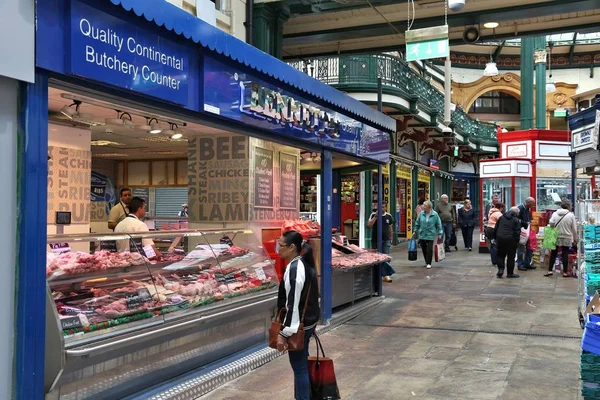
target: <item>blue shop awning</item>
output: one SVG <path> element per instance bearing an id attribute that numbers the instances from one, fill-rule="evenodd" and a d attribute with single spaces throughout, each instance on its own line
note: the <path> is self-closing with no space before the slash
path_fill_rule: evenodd
<path id="1" fill-rule="evenodd" d="M 164 0 L 110 0 L 110 2 L 145 19 L 207 48 L 252 68 L 321 100 L 325 103 L 331 104 L 369 122 L 375 127 L 389 131 L 396 131 L 396 121 L 330 86 L 326 85 L 302 72 L 252 46 L 245 43 Z"/>

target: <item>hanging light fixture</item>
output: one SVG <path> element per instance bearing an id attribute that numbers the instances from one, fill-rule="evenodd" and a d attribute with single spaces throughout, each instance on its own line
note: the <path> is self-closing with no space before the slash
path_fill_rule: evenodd
<path id="1" fill-rule="evenodd" d="M 122 119 L 121 118 L 121 112 L 118 110 L 114 110 L 117 114 L 117 118 L 106 118 L 105 121 L 106 125 L 109 125 L 120 126 L 124 124 L 124 120 Z"/>
<path id="2" fill-rule="evenodd" d="M 135 128 L 141 130 L 148 132 L 153 128 L 149 125 L 149 119 L 148 117 L 144 117 L 146 121 L 145 124 L 141 124 L 135 125 Z"/>
<path id="3" fill-rule="evenodd" d="M 546 91 L 547 93 L 551 93 L 556 91 L 556 87 L 552 79 L 552 73 L 551 69 L 552 59 L 551 57 L 553 45 L 554 45 L 552 41 L 548 41 L 549 51 L 549 78 L 546 84 Z"/>
<path id="4" fill-rule="evenodd" d="M 151 125 L 151 129 L 149 132 L 152 134 L 158 134 L 162 132 L 162 128 L 161 128 L 159 123 L 157 119 L 155 118 L 153 118 L 149 120 L 149 124 Z"/>
<path id="5" fill-rule="evenodd" d="M 486 64 L 485 70 L 484 71 L 483 76 L 489 77 L 493 76 L 497 76 L 499 73 L 496 63 L 493 60 L 492 56 L 490 54 L 490 62 Z"/>
<path id="6" fill-rule="evenodd" d="M 172 124 L 171 127 L 172 132 L 171 139 L 176 140 L 178 140 L 182 138 L 183 137 L 183 133 L 179 130 L 177 124 Z"/>
<path id="7" fill-rule="evenodd" d="M 74 100 L 73 103 L 68 106 L 63 106 L 60 111 L 64 115 L 70 119 L 73 119 L 78 113 L 78 109 L 82 101 Z M 75 106 L 75 108 L 72 107 Z"/>

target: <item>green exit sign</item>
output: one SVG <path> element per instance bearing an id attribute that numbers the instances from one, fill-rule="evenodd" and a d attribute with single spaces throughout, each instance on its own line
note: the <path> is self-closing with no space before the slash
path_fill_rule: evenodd
<path id="1" fill-rule="evenodd" d="M 442 39 L 438 39 L 407 43 L 406 46 L 406 61 L 414 61 L 438 58 L 446 58 L 449 54 L 449 38 L 444 38 Z"/>
<path id="2" fill-rule="evenodd" d="M 565 109 L 557 109 L 555 110 L 554 111 L 554 117 L 566 117 L 567 115 L 567 110 Z"/>

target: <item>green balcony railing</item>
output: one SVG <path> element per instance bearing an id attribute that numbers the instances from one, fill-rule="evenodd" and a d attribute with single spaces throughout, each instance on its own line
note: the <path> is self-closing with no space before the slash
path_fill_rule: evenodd
<path id="1" fill-rule="evenodd" d="M 288 63 L 293 67 L 306 73 L 322 82 L 336 87 L 343 91 L 349 88 L 363 88 L 369 90 L 377 90 L 377 79 L 381 77 L 383 90 L 395 92 L 415 104 L 418 108 L 435 115 L 439 121 L 443 122 L 444 100 L 444 94 L 434 86 L 424 77 L 420 75 L 403 60 L 395 56 L 378 54 L 380 55 L 365 55 L 313 58 Z M 471 119 L 462 109 L 458 108 L 452 113 L 452 121 L 459 133 L 471 138 L 477 143 L 497 146 L 496 129 L 494 124 L 484 123 Z"/>

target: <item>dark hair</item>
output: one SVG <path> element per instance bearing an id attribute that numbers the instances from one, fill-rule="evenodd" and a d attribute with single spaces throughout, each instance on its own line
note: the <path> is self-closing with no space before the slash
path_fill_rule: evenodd
<path id="1" fill-rule="evenodd" d="M 301 255 L 304 265 L 311 268 L 315 269 L 315 264 L 313 255 L 312 248 L 306 241 L 305 243 L 301 234 L 293 230 L 285 232 L 282 235 L 286 244 L 291 245 L 293 244 L 296 248 L 297 253 Z"/>
<path id="2" fill-rule="evenodd" d="M 418 201 L 418 205 L 423 205 L 424 201 L 425 203 L 425 198 L 420 198 Z"/>
<path id="3" fill-rule="evenodd" d="M 128 207 L 131 214 L 135 214 L 140 208 L 142 208 L 145 203 L 146 203 L 145 200 L 139 197 L 133 197 Z"/>
<path id="4" fill-rule="evenodd" d="M 506 209 L 505 208 L 505 204 L 501 202 L 498 202 L 495 206 L 495 208 L 499 209 L 500 208 Z"/>
<path id="5" fill-rule="evenodd" d="M 128 191 L 131 192 L 131 189 L 129 188 L 121 188 L 119 193 L 122 198 L 124 192 Z"/>

